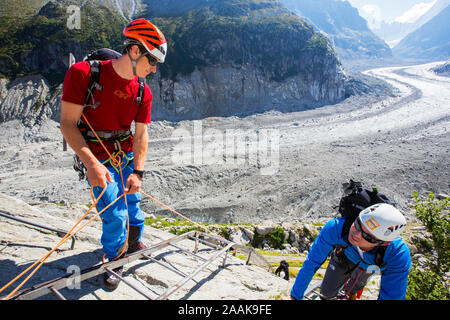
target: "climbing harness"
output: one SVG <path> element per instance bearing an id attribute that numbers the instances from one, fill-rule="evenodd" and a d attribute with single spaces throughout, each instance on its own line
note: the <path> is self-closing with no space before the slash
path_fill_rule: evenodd
<path id="1" fill-rule="evenodd" d="M 349 274 L 344 284 L 335 297 L 327 300 L 355 300 L 360 298 L 363 292 L 364 288 L 360 290 L 356 293 L 352 293 L 352 292 L 361 275 L 366 271 L 360 267 L 357 267 L 354 273 Z M 312 283 L 305 291 L 303 300 L 307 300 L 326 299 L 321 295 L 320 289 L 323 280 L 319 280 Z"/>
<path id="2" fill-rule="evenodd" d="M 134 160 L 134 156 L 130 156 L 123 152 L 120 146 L 120 143 L 116 143 L 116 152 L 112 153 L 112 157 L 105 159 L 107 160 L 100 161 L 102 165 L 114 168 L 117 173 L 120 173 L 119 168 L 116 163 L 113 159 L 119 157 L 120 159 L 119 163 L 122 170 L 128 166 L 130 162 Z M 74 154 L 73 161 L 73 166 L 74 170 L 78 173 L 80 181 L 85 180 L 86 176 L 87 170 L 78 155 Z"/>
<path id="3" fill-rule="evenodd" d="M 75 155 L 74 153 L 73 160 L 73 168 L 78 174 L 80 182 L 81 181 L 86 179 L 86 173 L 87 171 L 84 165 L 81 160 L 76 153 Z"/>

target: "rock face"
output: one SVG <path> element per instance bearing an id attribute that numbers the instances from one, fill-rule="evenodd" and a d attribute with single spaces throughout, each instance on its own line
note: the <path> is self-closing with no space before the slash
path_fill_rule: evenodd
<path id="1" fill-rule="evenodd" d="M 431 69 L 431 70 L 437 74 L 437 75 L 450 77 L 450 60 L 447 60 L 446 63 L 443 64 L 435 67 Z"/>
<path id="2" fill-rule="evenodd" d="M 199 274 L 173 294 L 168 299 L 207 300 L 242 299 L 272 299 L 281 293 L 287 294 L 292 284 L 255 265 L 246 265 L 244 260 L 237 259 L 228 253 L 225 268 L 221 267 L 223 257 L 215 260 L 211 265 Z M 0 244 L 2 255 L 0 262 L 0 287 L 2 287 L 27 267 L 48 252 L 60 239 L 55 233 L 0 217 L 0 226 L 2 233 Z M 54 252 L 42 267 L 26 284 L 24 288 L 82 270 L 101 262 L 102 256 L 99 240 L 101 235 L 100 220 L 96 219 L 78 234 L 74 249 L 70 251 L 70 241 L 62 245 L 58 251 Z M 0 211 L 41 224 L 65 230 L 69 230 L 88 207 L 82 206 L 65 207 L 42 203 L 32 207 L 17 199 L 0 194 Z M 155 263 L 137 260 L 124 267 L 124 278 L 155 298 L 182 280 L 181 276 Z M 130 300 L 143 299 L 142 295 L 123 283 L 114 291 L 106 291 L 102 286 L 102 276 L 98 276 L 67 289 L 60 290 L 67 299 L 79 300 L 104 299 L 123 299 Z M 170 246 L 153 254 L 153 258 L 160 258 L 180 270 L 189 274 L 204 262 L 189 255 L 182 254 Z M 144 231 L 143 241 L 148 245 L 154 245 L 175 236 L 147 226 Z M 207 258 L 211 257 L 216 251 L 201 245 L 198 253 Z M 176 245 L 192 250 L 194 241 L 184 240 Z M 8 294 L 13 286 L 1 293 L 1 297 Z M 57 299 L 52 295 L 47 295 L 40 299 Z M 19 285 L 24 278 L 14 284 Z"/>
<path id="3" fill-rule="evenodd" d="M 321 229 L 321 226 L 315 226 L 311 224 L 286 222 L 282 223 L 276 223 L 271 220 L 264 220 L 261 224 L 249 225 L 231 225 L 224 227 L 219 227 L 214 225 L 208 226 L 209 230 L 217 234 L 222 234 L 229 240 L 235 243 L 260 249 L 269 250 L 277 250 L 284 254 L 294 254 L 307 253 Z M 166 226 L 162 225 L 161 221 L 158 221 L 151 224 L 152 227 L 174 233 L 186 232 L 192 229 L 192 225 L 174 227 L 170 225 Z M 173 218 L 159 217 L 156 220 L 169 221 Z"/>
<path id="4" fill-rule="evenodd" d="M 307 78 L 300 76 L 291 77 L 282 82 L 269 81 L 261 72 L 248 65 L 241 68 L 216 68 L 208 67 L 197 69 L 189 75 L 180 75 L 174 80 L 164 79 L 158 74 L 150 84 L 154 98 L 153 103 L 152 116 L 153 120 L 169 120 L 174 121 L 199 119 L 210 116 L 227 116 L 234 115 L 243 116 L 275 109 L 283 112 L 299 110 L 329 102 L 342 100 L 345 96 L 345 75 L 339 66 L 331 64 L 326 71 L 326 75 L 311 72 Z"/>
<path id="5" fill-rule="evenodd" d="M 45 78 L 40 75 L 36 75 L 17 78 L 9 83 L 6 80 L 2 86 L 0 108 L 0 123 L 11 120 L 21 120 L 26 126 L 32 126 L 38 123 L 44 118 L 54 119 L 59 116 L 60 102 L 60 90 L 56 90 L 55 92 L 51 92 L 48 84 Z"/>

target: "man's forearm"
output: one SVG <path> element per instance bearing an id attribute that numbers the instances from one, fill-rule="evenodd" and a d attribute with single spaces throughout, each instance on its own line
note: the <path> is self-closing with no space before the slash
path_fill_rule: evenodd
<path id="1" fill-rule="evenodd" d="M 146 131 L 134 136 L 133 146 L 134 160 L 134 169 L 139 170 L 143 170 L 147 152 L 148 148 L 148 135 L 147 131 Z"/>
<path id="2" fill-rule="evenodd" d="M 66 141 L 70 146 L 73 150 L 79 157 L 86 167 L 98 163 L 98 161 L 86 143 L 77 125 L 83 111 L 83 106 L 63 101 L 62 100 L 61 105 L 61 112 L 60 129 Z"/>
<path id="3" fill-rule="evenodd" d="M 62 133 L 65 139 L 69 145 L 82 161 L 87 168 L 92 164 L 99 162 L 86 143 L 78 128 L 75 126 L 61 122 L 60 127 Z"/>

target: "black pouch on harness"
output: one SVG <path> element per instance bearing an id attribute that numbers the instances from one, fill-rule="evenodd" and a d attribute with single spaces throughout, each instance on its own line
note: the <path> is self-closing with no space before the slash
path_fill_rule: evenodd
<path id="1" fill-rule="evenodd" d="M 80 182 L 86 178 L 86 169 L 83 164 L 80 158 L 75 154 L 74 153 L 73 162 L 73 169 L 78 173 Z"/>

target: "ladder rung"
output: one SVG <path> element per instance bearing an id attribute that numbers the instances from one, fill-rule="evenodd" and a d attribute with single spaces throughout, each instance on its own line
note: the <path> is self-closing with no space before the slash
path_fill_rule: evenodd
<path id="1" fill-rule="evenodd" d="M 139 293 L 145 297 L 150 300 L 151 300 L 155 299 L 151 297 L 146 293 L 144 292 L 140 289 L 135 286 L 118 274 L 112 270 L 108 268 L 105 268 L 105 270 L 109 273 L 113 275 L 132 288 Z"/>
<path id="2" fill-rule="evenodd" d="M 173 247 L 174 247 L 182 251 L 183 252 L 193 256 L 200 259 L 204 261 L 207 261 L 207 259 L 198 255 L 183 248 L 179 246 L 172 244 L 169 245 Z"/>
<path id="3" fill-rule="evenodd" d="M 184 277 L 185 277 L 188 275 L 183 272 L 177 269 L 169 264 L 163 262 L 153 258 L 146 254 L 144 254 L 142 255 L 151 261 L 152 261 L 163 266 L 176 273 Z"/>
<path id="4" fill-rule="evenodd" d="M 50 290 L 53 294 L 61 300 L 67 300 L 58 290 L 53 287 L 51 287 Z"/>

